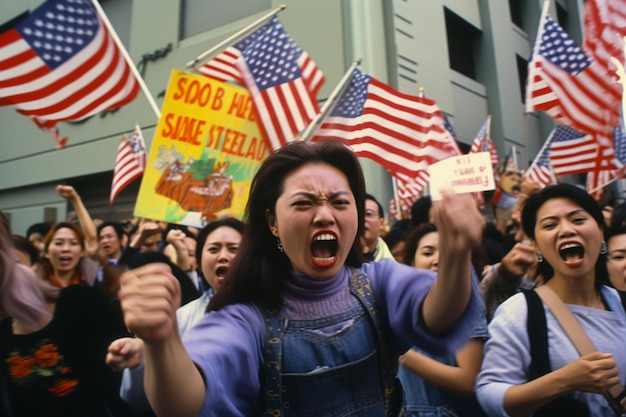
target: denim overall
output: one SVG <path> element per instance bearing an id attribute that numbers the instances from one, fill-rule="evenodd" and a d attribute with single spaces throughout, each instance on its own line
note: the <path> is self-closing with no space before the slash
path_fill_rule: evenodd
<path id="1" fill-rule="evenodd" d="M 349 290 L 360 302 L 354 308 L 336 315 L 312 320 L 291 320 L 280 317 L 278 311 L 265 311 L 267 338 L 265 346 L 265 401 L 264 416 L 280 417 L 285 416 L 320 417 L 378 417 L 397 414 L 400 395 L 395 377 L 397 370 L 397 357 L 389 355 L 385 337 L 374 307 L 374 299 L 369 280 L 359 269 L 353 269 Z M 349 324 L 332 334 L 322 334 L 319 330 L 340 323 Z"/>
<path id="2" fill-rule="evenodd" d="M 484 413 L 480 408 L 476 399 L 457 396 L 426 382 L 426 381 L 406 368 L 401 366 L 398 370 L 398 375 L 403 387 L 404 399 L 404 406 L 400 417 L 462 417 L 466 416 L 477 417 L 485 417 Z M 486 319 L 484 315 L 476 319 L 472 327 L 472 338 L 478 338 L 487 339 L 489 334 Z M 443 364 L 457 366 L 455 354 L 450 354 L 446 356 L 434 356 L 413 346 L 412 349 Z"/>

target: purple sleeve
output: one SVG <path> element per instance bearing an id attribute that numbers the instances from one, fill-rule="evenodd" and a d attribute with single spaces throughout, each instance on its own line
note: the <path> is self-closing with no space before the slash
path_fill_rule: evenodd
<path id="1" fill-rule="evenodd" d="M 246 416 L 250 413 L 259 397 L 261 384 L 259 378 L 259 371 L 263 361 L 262 357 L 265 329 L 265 325 L 260 310 L 248 305 L 232 305 L 206 315 L 191 329 L 185 335 L 183 341 L 193 361 L 204 376 L 206 387 L 206 396 L 200 416 Z"/>
<path id="2" fill-rule="evenodd" d="M 378 307 L 383 316 L 387 318 L 389 327 L 397 342 L 397 348 L 399 352 L 405 352 L 413 345 L 431 354 L 442 355 L 453 353 L 465 345 L 472 335 L 476 321 L 484 314 L 484 305 L 482 294 L 479 289 L 477 276 L 472 268 L 472 292 L 469 303 L 464 313 L 451 330 L 443 335 L 433 335 L 426 328 L 421 318 L 420 309 L 426 295 L 434 283 L 437 275 L 432 271 L 418 269 L 390 260 L 383 260 L 362 265 L 363 269 L 370 279 Z"/>

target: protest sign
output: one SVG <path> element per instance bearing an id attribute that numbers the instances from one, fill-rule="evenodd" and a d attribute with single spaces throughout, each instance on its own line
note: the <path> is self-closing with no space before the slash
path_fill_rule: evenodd
<path id="1" fill-rule="evenodd" d="M 460 193 L 477 192 L 491 190 L 495 189 L 495 184 L 489 152 L 480 152 L 463 155 L 454 156 L 438 162 L 429 167 L 430 185 L 429 184 L 431 199 L 434 201 L 441 199 L 441 191 L 445 189 L 452 189 L 456 193 Z"/>
<path id="2" fill-rule="evenodd" d="M 251 98 L 245 89 L 205 77 L 173 70 L 162 108 L 162 115 L 157 125 L 134 211 L 135 216 L 200 227 L 219 216 L 229 214 L 241 219 L 246 203 L 251 181 L 258 167 L 268 154 L 268 148 L 258 128 Z"/>

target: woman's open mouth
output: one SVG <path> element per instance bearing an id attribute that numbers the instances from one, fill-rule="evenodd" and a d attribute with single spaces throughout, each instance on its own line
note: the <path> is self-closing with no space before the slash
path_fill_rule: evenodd
<path id="1" fill-rule="evenodd" d="M 228 267 L 226 266 L 221 266 L 216 269 L 216 276 L 219 280 L 223 280 L 225 276 L 228 269 Z"/>
<path id="2" fill-rule="evenodd" d="M 328 232 L 320 232 L 314 236 L 311 246 L 312 261 L 315 266 L 325 268 L 333 266 L 337 262 L 337 257 L 336 257 L 338 245 L 337 237 L 334 233 Z"/>
<path id="3" fill-rule="evenodd" d="M 584 256 L 585 250 L 581 245 L 573 243 L 567 243 L 562 245 L 559 249 L 559 254 L 562 260 L 568 265 L 572 266 L 576 266 L 582 263 Z"/>

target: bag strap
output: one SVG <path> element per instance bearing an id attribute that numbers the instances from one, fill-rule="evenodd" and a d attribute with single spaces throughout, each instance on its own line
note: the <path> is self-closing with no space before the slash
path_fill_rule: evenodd
<path id="1" fill-rule="evenodd" d="M 574 345 L 581 356 L 597 351 L 593 344 L 584 331 L 580 324 L 567 306 L 551 288 L 545 285 L 543 285 L 535 289 L 536 292 L 550 310 Z M 608 390 L 608 394 L 614 399 L 622 405 L 622 408 L 626 408 L 626 389 L 620 384 L 616 384 Z"/>
<path id="2" fill-rule="evenodd" d="M 530 353 L 531 357 L 530 372 L 533 380 L 552 371 L 549 356 L 549 346 L 547 336 L 547 324 L 543 304 L 536 292 L 532 290 L 521 290 L 526 299 L 528 312 L 527 321 L 527 332 L 530 344 Z"/>

